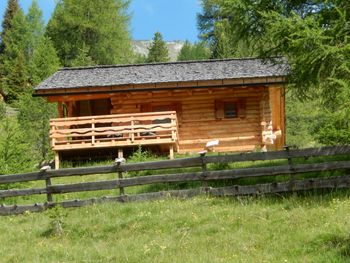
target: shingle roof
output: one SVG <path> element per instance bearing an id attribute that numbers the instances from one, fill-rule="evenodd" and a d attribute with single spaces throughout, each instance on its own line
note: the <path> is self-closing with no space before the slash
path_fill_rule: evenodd
<path id="1" fill-rule="evenodd" d="M 38 85 L 35 89 L 40 90 L 88 87 L 102 87 L 135 84 L 163 83 L 188 81 L 211 80 L 234 79 L 242 78 L 275 77 L 286 76 L 288 73 L 288 65 L 284 59 L 278 59 L 279 63 L 273 63 L 254 58 L 249 58 L 245 59 L 232 59 L 218 60 L 196 61 L 145 64 L 131 65 L 102 66 L 79 68 L 64 68 L 58 71 Z"/>

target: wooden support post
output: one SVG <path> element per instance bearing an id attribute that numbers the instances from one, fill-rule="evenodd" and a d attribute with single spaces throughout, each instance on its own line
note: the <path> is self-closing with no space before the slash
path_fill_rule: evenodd
<path id="1" fill-rule="evenodd" d="M 118 148 L 118 158 L 123 158 L 123 148 Z"/>
<path id="2" fill-rule="evenodd" d="M 59 152 L 57 151 L 55 151 L 55 169 L 58 170 L 60 166 L 60 159 Z"/>
<path id="3" fill-rule="evenodd" d="M 169 149 L 169 157 L 170 159 L 174 159 L 174 145 L 172 144 L 170 144 Z"/>
<path id="4" fill-rule="evenodd" d="M 49 177 L 45 179 L 46 185 L 46 189 L 47 191 L 48 187 L 52 185 L 51 181 L 51 177 L 50 179 Z M 53 198 L 51 193 L 47 193 L 47 201 L 50 202 L 48 203 L 53 202 Z"/>

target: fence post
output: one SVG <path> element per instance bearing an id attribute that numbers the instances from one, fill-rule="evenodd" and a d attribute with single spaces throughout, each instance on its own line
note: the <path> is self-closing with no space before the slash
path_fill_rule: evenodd
<path id="1" fill-rule="evenodd" d="M 52 185 L 51 179 L 50 177 L 46 177 L 45 180 L 47 196 L 47 202 L 49 203 L 53 202 L 53 198 L 52 194 L 48 192 L 48 187 Z M 46 171 L 51 170 L 51 167 L 47 165 L 47 166 L 40 167 L 42 168 L 39 170 L 45 174 L 46 174 Z"/>
<path id="2" fill-rule="evenodd" d="M 119 167 L 121 164 L 122 163 L 126 162 L 125 161 L 125 159 L 123 158 L 116 158 L 115 161 L 116 165 Z M 121 196 L 125 195 L 124 187 L 119 187 L 120 193 Z M 120 170 L 118 173 L 118 179 L 123 179 L 123 174 Z"/>
<path id="3" fill-rule="evenodd" d="M 206 150 L 199 152 L 201 159 L 201 164 L 202 162 L 201 166 L 203 179 L 205 178 L 207 170 L 207 166 L 205 160 L 205 156 L 207 152 Z M 204 180 L 202 182 L 202 186 L 204 189 L 207 195 L 208 191 L 208 182 Z"/>
<path id="4" fill-rule="evenodd" d="M 290 151 L 290 146 L 285 145 L 284 147 L 284 151 L 285 150 L 287 154 L 287 159 L 290 172 L 291 171 L 293 170 L 293 162 L 291 157 L 290 154 L 289 149 Z M 289 176 L 290 177 L 290 181 L 291 191 L 295 190 L 294 189 L 295 174 L 294 173 L 290 173 Z"/>

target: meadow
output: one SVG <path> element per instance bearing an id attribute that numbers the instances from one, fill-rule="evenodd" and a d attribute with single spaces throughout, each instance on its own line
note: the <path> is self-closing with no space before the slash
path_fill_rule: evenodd
<path id="1" fill-rule="evenodd" d="M 0 217 L 0 248 L 1 262 L 350 262 L 350 208 L 349 191 L 335 191 L 333 192 L 314 192 L 301 195 L 293 194 L 281 196 L 225 198 L 211 198 L 202 196 L 187 200 L 171 199 L 149 202 L 140 202 L 119 204 L 112 203 L 73 209 L 58 208 L 39 213 L 27 213 L 23 215 Z"/>

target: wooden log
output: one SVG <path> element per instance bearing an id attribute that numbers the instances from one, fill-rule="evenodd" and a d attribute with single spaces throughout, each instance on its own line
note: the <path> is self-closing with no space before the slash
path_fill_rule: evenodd
<path id="1" fill-rule="evenodd" d="M 232 170 L 227 170 L 211 171 L 187 173 L 175 174 L 159 175 L 138 177 L 104 181 L 80 183 L 67 185 L 56 185 L 47 187 L 47 193 L 56 194 L 68 193 L 72 192 L 91 191 L 114 189 L 117 187 L 127 187 L 139 185 L 144 185 L 156 183 L 184 182 L 193 181 L 205 181 L 229 179 L 234 179 L 255 177 L 270 176 L 311 172 L 335 170 L 339 169 L 350 168 L 350 161 L 346 162 L 338 162 L 319 164 L 311 164 L 295 165 L 291 171 L 290 165 L 270 167 L 248 168 Z M 13 190 L 8 191 L 0 192 L 0 197 L 12 196 L 8 193 L 14 193 L 17 197 L 19 194 Z"/>
<path id="2" fill-rule="evenodd" d="M 25 196 L 39 194 L 44 194 L 48 193 L 46 188 L 33 188 L 31 189 L 23 189 L 5 190 L 1 190 L 0 193 L 0 198 L 13 197 L 21 196 Z"/>
<path id="3" fill-rule="evenodd" d="M 337 177 L 300 180 L 293 182 L 293 185 L 289 182 L 263 184 L 244 186 L 233 186 L 217 188 L 211 188 L 207 190 L 213 196 L 232 196 L 245 195 L 268 194 L 288 192 L 292 189 L 295 191 L 302 191 L 314 189 L 333 189 L 350 188 L 350 175 Z M 196 189 L 176 190 L 149 193 L 134 195 L 96 198 L 84 200 L 75 200 L 49 204 L 47 203 L 43 204 L 0 206 L 0 215 L 8 215 L 21 214 L 27 211 L 32 212 L 40 212 L 50 207 L 57 205 L 59 205 L 65 208 L 74 207 L 80 207 L 95 204 L 109 202 L 120 202 L 143 201 L 168 198 L 174 197 L 179 198 L 189 198 L 200 195 L 205 193 L 205 190 L 201 188 Z"/>
<path id="4" fill-rule="evenodd" d="M 133 171 L 152 170 L 178 168 L 191 167 L 198 167 L 202 165 L 201 157 L 197 157 L 185 158 L 152 162 L 136 163 L 124 164 L 118 167 L 114 165 L 107 166 L 80 168 L 72 168 L 56 170 L 52 170 L 43 172 L 35 172 L 23 174 L 4 175 L 0 176 L 0 184 L 7 183 L 22 182 L 38 180 L 43 180 L 49 177 L 80 176 L 95 174 L 122 172 Z M 255 153 L 233 154 L 228 155 L 208 156 L 203 157 L 206 164 L 213 163 L 223 163 L 234 162 L 266 160 L 287 159 L 288 157 L 285 151 L 275 151 L 277 152 Z M 339 146 L 335 147 L 331 147 L 313 148 L 301 150 L 290 150 L 288 155 L 292 158 L 306 158 L 316 156 L 324 156 L 350 154 L 350 146 Z"/>
<path id="5" fill-rule="evenodd" d="M 292 182 L 287 182 L 273 183 L 253 185 L 243 186 L 237 186 L 239 185 L 232 186 L 213 189 L 209 189 L 209 193 L 214 196 L 235 196 L 242 195 L 265 194 L 269 194 L 286 192 L 297 191 L 302 191 L 316 189 L 331 189 L 350 188 L 350 176 L 344 176 L 325 178 L 317 178 L 301 180 L 297 180 Z"/>

